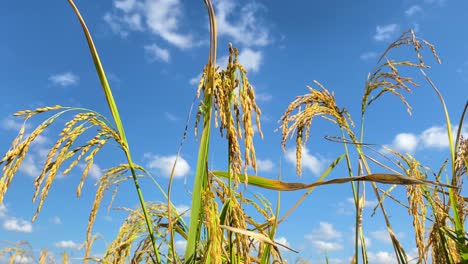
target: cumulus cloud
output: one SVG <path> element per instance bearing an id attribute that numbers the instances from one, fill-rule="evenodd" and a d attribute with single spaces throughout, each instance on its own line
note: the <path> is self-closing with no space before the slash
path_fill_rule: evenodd
<path id="1" fill-rule="evenodd" d="M 324 252 L 329 252 L 338 251 L 343 249 L 343 247 L 342 245 L 338 243 L 325 241 L 320 240 L 316 240 L 311 242 L 314 248 L 319 251 Z"/>
<path id="2" fill-rule="evenodd" d="M 180 28 L 183 17 L 183 7 L 180 0 L 148 0 L 144 1 L 130 0 L 116 0 L 114 3 L 114 9 L 104 15 L 104 20 L 109 25 L 113 32 L 125 38 L 131 31 L 140 31 L 149 32 L 162 38 L 170 44 L 183 49 L 192 47 L 194 43 L 192 35 L 187 33 L 181 33 Z"/>
<path id="3" fill-rule="evenodd" d="M 79 81 L 79 77 L 75 74 L 71 72 L 66 72 L 64 73 L 63 73 L 52 75 L 49 77 L 49 81 L 50 81 L 55 85 L 59 86 L 64 87 L 75 85 L 77 85 Z"/>
<path id="4" fill-rule="evenodd" d="M 422 8 L 418 5 L 412 5 L 412 6 L 405 10 L 405 14 L 408 16 L 412 16 L 416 14 L 417 13 L 422 12 Z"/>
<path id="5" fill-rule="evenodd" d="M 309 151 L 307 147 L 303 147 L 302 152 L 302 165 L 303 169 L 310 171 L 311 173 L 315 175 L 319 175 L 323 170 L 326 161 L 315 156 L 309 153 Z M 286 150 L 285 155 L 287 161 L 295 165 L 296 163 L 296 150 L 292 148 Z"/>
<path id="6" fill-rule="evenodd" d="M 376 28 L 376 32 L 373 38 L 377 41 L 386 41 L 390 39 L 394 36 L 398 29 L 398 25 L 396 24 L 387 24 L 389 25 L 381 26 L 379 24 Z"/>
<path id="7" fill-rule="evenodd" d="M 257 159 L 257 167 L 258 171 L 264 172 L 268 172 L 273 170 L 274 164 L 271 160 L 267 159 L 263 160 L 261 159 Z"/>
<path id="8" fill-rule="evenodd" d="M 416 150 L 421 149 L 435 148 L 440 149 L 449 147 L 449 143 L 448 138 L 447 131 L 445 126 L 434 126 L 425 130 L 419 134 L 407 133 L 400 133 L 396 135 L 391 145 L 386 145 L 384 146 L 402 152 L 414 153 Z M 468 126 L 464 126 L 462 129 L 462 134 L 464 138 L 468 138 Z M 455 140 L 458 126 L 454 125 L 452 126 L 453 136 Z"/>
<path id="9" fill-rule="evenodd" d="M 75 242 L 71 240 L 61 240 L 63 241 L 59 241 L 55 243 L 54 242 L 54 246 L 58 248 L 68 249 L 72 249 L 79 250 L 81 249 L 83 245 Z"/>
<path id="10" fill-rule="evenodd" d="M 261 12 L 265 10 L 264 6 L 254 2 L 249 3 L 243 7 L 239 7 L 235 1 L 231 0 L 216 0 L 214 4 L 216 15 L 218 35 L 223 36 L 227 36 L 235 42 L 247 46 L 266 46 L 271 42 L 269 34 L 269 30 L 265 25 L 261 18 L 262 17 Z"/>
<path id="11" fill-rule="evenodd" d="M 327 222 L 320 222 L 319 224 L 319 228 L 313 230 L 311 234 L 306 235 L 307 240 L 308 239 L 325 239 L 323 238 L 330 239 L 334 239 L 339 238 L 343 235 L 339 231 L 335 230 L 332 224 Z"/>
<path id="12" fill-rule="evenodd" d="M 143 156 L 148 160 L 147 167 L 151 169 L 156 170 L 161 176 L 166 177 L 170 177 L 171 171 L 176 158 L 176 155 L 163 156 L 151 154 L 152 153 L 147 153 Z M 190 171 L 190 167 L 187 161 L 181 157 L 178 158 L 177 164 L 174 171 L 174 178 L 181 178 L 187 175 Z"/>
<path id="13" fill-rule="evenodd" d="M 398 262 L 394 254 L 385 251 L 371 252 L 368 251 L 367 254 L 369 263 L 384 264 L 389 264 L 398 263 Z"/>
<path id="14" fill-rule="evenodd" d="M 260 68 L 262 62 L 263 56 L 261 51 L 256 51 L 252 49 L 248 48 L 245 48 L 240 50 L 238 59 L 239 63 L 243 65 L 246 70 L 250 72 L 257 72 L 261 69 Z M 218 64 L 221 68 L 225 69 L 228 63 L 228 56 L 224 56 L 218 59 Z"/>
<path id="15" fill-rule="evenodd" d="M 144 49 L 146 53 L 151 61 L 158 61 L 169 62 L 170 60 L 170 53 L 168 49 L 166 49 L 162 48 L 155 44 L 150 44 L 152 45 L 148 45 L 144 46 Z"/>
<path id="16" fill-rule="evenodd" d="M 31 222 L 21 219 L 13 217 L 9 217 L 3 222 L 3 227 L 5 230 L 17 232 L 29 233 L 33 231 L 33 228 Z"/>
<path id="17" fill-rule="evenodd" d="M 97 180 L 101 178 L 103 174 L 101 169 L 98 164 L 94 163 L 93 163 L 90 168 L 88 174 L 89 172 L 89 176 Z"/>

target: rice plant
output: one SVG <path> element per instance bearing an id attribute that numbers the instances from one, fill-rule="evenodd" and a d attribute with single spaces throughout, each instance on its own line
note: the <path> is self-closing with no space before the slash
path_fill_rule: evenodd
<path id="1" fill-rule="evenodd" d="M 436 61 L 441 63 L 434 45 L 418 38 L 412 30 L 406 31 L 384 51 L 366 82 L 362 99 L 358 130 L 349 112 L 339 106 L 332 92 L 319 82 L 314 80 L 315 86 L 308 86 L 308 92 L 292 101 L 279 119 L 283 151 L 293 137 L 296 153 L 296 171 L 299 176 L 303 174 L 301 161 L 304 147 L 308 141 L 314 118 L 319 117 L 334 124 L 342 137 L 328 137 L 343 146 L 343 153 L 336 158 L 316 181 L 309 183 L 283 182 L 281 178 L 273 179 L 247 173 L 249 168 L 257 172 L 254 130 L 262 139 L 261 110 L 256 102 L 255 91 L 247 78 L 247 72 L 238 60 L 238 50 L 230 44 L 228 64 L 224 70 L 217 66 L 217 29 L 214 9 L 211 0 L 204 0 L 209 19 L 210 43 L 207 63 L 203 70 L 196 95 L 199 100 L 194 131 L 199 138 L 198 158 L 193 187 L 190 222 L 186 223 L 171 201 L 173 169 L 167 191 L 154 179 L 157 190 L 166 199 L 161 201 L 144 201 L 139 179 L 152 177 L 144 167 L 134 163 L 121 118 L 96 47 L 83 17 L 72 0 L 68 0 L 82 27 L 112 118 L 85 108 L 55 106 L 19 111 L 13 115 L 23 118 L 24 124 L 1 160 L 0 205 L 32 143 L 47 129 L 69 115 L 56 142 L 50 149 L 41 173 L 35 178 L 33 200 L 39 200 L 32 222 L 37 219 L 59 171 L 68 174 L 82 161 L 86 164 L 76 191 L 78 197 L 97 153 L 110 141 L 117 145 L 123 153 L 124 162 L 108 169 L 99 180 L 88 222 L 82 262 L 118 263 L 285 263 L 280 247 L 301 254 L 294 249 L 275 241 L 275 235 L 280 225 L 304 200 L 316 188 L 333 188 L 337 184 L 349 184 L 353 193 L 355 217 L 354 253 L 350 263 L 368 263 L 363 217 L 368 182 L 378 202 L 378 209 L 383 216 L 398 263 L 409 263 L 408 255 L 395 234 L 385 204 L 385 199 L 397 200 L 391 193 L 396 188 L 406 188 L 407 201 L 398 201 L 412 218 L 419 263 L 468 263 L 468 241 L 465 229 L 466 209 L 466 198 L 461 195 L 468 164 L 468 139 L 464 139 L 461 134 L 468 102 L 462 112 L 454 140 L 450 116 L 441 93 L 424 71 L 428 66 L 423 59 L 423 48 L 427 48 Z M 420 85 L 410 77 L 401 75 L 399 70 L 403 67 L 419 71 L 439 98 L 446 117 L 446 124 L 451 156 L 436 173 L 411 155 L 390 149 L 382 154 L 365 141 L 365 117 L 369 108 L 386 94 L 397 96 L 410 114 L 411 108 L 404 95 Z M 101 258 L 91 257 L 90 252 L 98 235 L 93 232 L 93 225 L 104 196 L 113 188 L 111 201 L 118 192 L 120 184 L 125 181 L 133 182 L 140 204 L 140 208 L 121 207 L 128 215 Z M 0 256 L 7 256 L 11 264 L 25 258 L 40 263 L 54 263 L 53 258 L 43 249 L 38 258 L 26 241 L 8 245 L 0 251 Z M 220 135 L 227 143 L 225 168 L 210 170 L 209 160 L 212 129 L 219 129 Z M 284 214 L 280 216 L 281 192 L 291 192 L 306 189 L 305 194 Z M 243 191 L 245 186 L 278 191 L 278 198 L 275 204 L 258 193 L 252 197 Z M 412 48 L 417 60 L 398 61 L 391 59 L 390 54 L 396 48 Z M 48 117 L 26 137 L 26 123 L 38 115 Z M 330 178 L 330 174 L 342 160 L 346 161 L 346 177 Z M 176 251 L 175 236 L 186 239 L 185 254 Z M 383 156 L 392 164 L 385 164 L 377 160 L 376 156 Z M 385 172 L 372 172 L 370 163 Z M 451 168 L 449 174 L 442 173 L 447 163 Z M 68 263 L 68 257 L 64 252 L 61 262 Z M 250 208 L 256 215 L 248 214 L 246 208 Z M 188 121 L 183 138 L 187 136 Z M 303 259 L 298 258 L 298 263 L 306 263 Z M 392 185 L 385 190 L 383 186 Z"/>

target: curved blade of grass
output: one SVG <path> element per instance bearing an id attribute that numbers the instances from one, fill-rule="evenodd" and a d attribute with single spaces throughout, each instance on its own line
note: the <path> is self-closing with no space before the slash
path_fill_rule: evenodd
<path id="1" fill-rule="evenodd" d="M 112 94 L 107 78 L 92 38 L 84 20 L 75 4 L 74 4 L 73 0 L 67 0 L 73 9 L 79 20 L 86 38 L 90 52 L 92 56 L 97 73 L 101 83 L 109 108 L 111 112 L 123 145 L 122 147 L 125 153 L 133 178 L 145 219 L 152 244 L 154 253 L 157 261 L 159 264 L 161 261 L 159 253 L 153 233 L 151 220 L 149 218 L 144 199 L 138 181 L 135 169 L 130 152 L 130 149 L 126 138 L 125 133 L 118 109 Z"/>
<path id="2" fill-rule="evenodd" d="M 291 191 L 307 189 L 318 186 L 334 184 L 340 184 L 357 181 L 363 181 L 376 182 L 384 184 L 411 185 L 432 185 L 453 188 L 457 188 L 454 186 L 426 180 L 421 180 L 407 177 L 397 174 L 374 173 L 369 175 L 343 178 L 338 178 L 326 181 L 315 182 L 310 184 L 285 182 L 277 180 L 274 180 L 258 176 L 248 175 L 248 184 L 262 188 L 279 191 Z M 215 176 L 228 179 L 229 175 L 228 172 L 222 171 L 209 171 Z M 245 174 L 238 174 L 239 180 L 245 180 Z"/>

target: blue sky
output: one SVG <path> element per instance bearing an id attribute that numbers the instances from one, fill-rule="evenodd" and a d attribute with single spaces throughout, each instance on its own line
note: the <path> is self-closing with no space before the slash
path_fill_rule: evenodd
<path id="1" fill-rule="evenodd" d="M 247 69 L 261 108 L 264 140 L 255 139 L 260 175 L 276 179 L 281 161 L 283 179 L 289 181 L 313 182 L 333 159 L 342 153 L 342 146 L 322 139 L 327 135 L 339 135 L 337 129 L 322 121 L 314 121 L 304 159 L 304 176 L 295 176 L 293 142 L 288 143 L 285 154 L 281 151 L 277 120 L 295 97 L 309 92 L 306 87 L 317 80 L 333 92 L 340 107 L 346 107 L 357 122 L 365 79 L 375 64 L 380 53 L 405 30 L 413 28 L 418 36 L 435 44 L 442 61 L 439 66 L 426 50 L 426 63 L 433 66 L 428 72 L 445 97 L 453 122 L 457 122 L 468 95 L 468 32 L 465 27 L 468 2 L 451 0 L 353 1 L 295 1 L 287 5 L 282 1 L 240 1 L 218 0 L 215 4 L 219 35 L 219 65 L 226 64 L 228 42 L 239 48 L 241 62 Z M 147 167 L 162 185 L 166 187 L 168 172 L 181 139 L 187 114 L 194 97 L 200 73 L 207 60 L 209 36 L 206 11 L 202 1 L 158 0 L 121 0 L 117 1 L 76 1 L 92 33 L 120 110 L 135 161 Z M 0 78 L 3 102 L 0 106 L 0 150 L 7 151 L 21 124 L 21 120 L 12 118 L 11 114 L 19 110 L 57 104 L 90 108 L 110 116 L 79 24 L 67 1 L 40 2 L 2 1 L 0 5 L 0 30 L 4 36 L 0 42 Z M 79 248 L 85 237 L 87 219 L 96 188 L 94 184 L 104 169 L 124 162 L 124 156 L 111 144 L 98 155 L 80 199 L 76 198 L 75 191 L 81 172 L 77 170 L 55 182 L 37 222 L 30 222 L 36 206 L 31 203 L 34 177 L 40 172 L 46 149 L 54 143 L 61 125 L 57 125 L 45 133 L 31 150 L 0 207 L 0 240 L 17 241 L 27 239 L 35 249 L 47 248 L 57 254 L 65 250 L 78 259 L 83 253 Z M 448 155 L 448 145 L 444 131 L 444 116 L 435 94 L 414 70 L 410 73 L 422 85 L 406 96 L 413 108 L 413 115 L 408 117 L 405 107 L 396 98 L 385 96 L 370 108 L 367 118 L 366 142 L 385 145 L 413 154 L 425 164 L 437 170 Z M 323 261 L 326 254 L 335 263 L 346 263 L 352 255 L 353 218 L 350 186 L 343 185 L 316 189 L 279 229 L 277 239 L 302 252 L 298 256 L 314 261 Z M 176 174 L 174 203 L 181 208 L 188 208 L 196 161 L 198 142 L 193 135 L 193 115 Z M 371 263 L 393 263 L 392 248 L 380 214 L 370 217 L 375 201 L 369 188 L 365 213 L 365 226 Z M 109 199 L 105 199 L 94 228 L 104 238 L 97 240 L 94 254 L 101 255 L 125 217 L 123 212 L 116 210 L 105 211 Z M 387 201 L 396 234 L 410 254 L 414 254 L 414 239 L 410 233 L 411 221 L 405 210 Z M 213 133 L 211 168 L 224 169 L 226 147 L 217 133 Z M 113 207 L 135 207 L 137 203 L 134 187 L 130 184 L 122 186 Z M 303 193 L 282 193 L 282 213 L 286 212 Z M 145 181 L 144 189 L 147 199 L 162 199 L 150 181 Z M 277 193 L 249 187 L 248 192 L 261 192 L 274 203 Z M 340 165 L 329 177 L 345 177 L 346 169 Z M 394 56 L 415 59 L 413 53 L 403 50 Z M 399 188 L 394 195 L 404 196 L 406 190 Z M 39 122 L 40 118 L 30 122 L 30 130 Z M 287 252 L 287 258 L 294 260 L 297 256 Z"/>

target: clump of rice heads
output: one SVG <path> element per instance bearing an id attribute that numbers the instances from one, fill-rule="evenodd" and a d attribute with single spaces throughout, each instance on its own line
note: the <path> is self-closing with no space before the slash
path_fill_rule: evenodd
<path id="1" fill-rule="evenodd" d="M 54 181 L 58 175 L 66 176 L 81 162 L 85 164 L 77 190 L 77 196 L 80 197 L 83 185 L 94 162 L 94 158 L 97 154 L 110 139 L 116 142 L 121 148 L 125 146 L 119 136 L 118 132 L 110 125 L 108 120 L 96 112 L 85 109 L 57 106 L 27 110 L 15 113 L 14 115 L 23 117 L 24 123 L 18 135 L 14 140 L 11 147 L 0 161 L 3 173 L 0 179 L 0 203 L 1 203 L 15 174 L 19 168 L 34 140 L 39 136 L 60 117 L 69 112 L 80 111 L 74 117 L 64 124 L 63 128 L 58 135 L 58 139 L 48 152 L 42 171 L 34 180 L 35 191 L 33 195 L 33 202 L 38 201 L 38 205 L 32 221 L 36 220 Z M 97 183 L 98 186 L 88 223 L 86 244 L 90 243 L 91 239 L 92 227 L 103 197 L 111 187 L 115 187 L 114 196 L 117 192 L 119 184 L 132 176 L 125 175 L 129 170 L 129 164 L 124 164 L 107 170 Z M 32 133 L 25 137 L 25 133 L 27 121 L 38 114 L 48 114 L 53 114 L 34 129 Z M 90 247 L 86 246 L 85 258 L 89 256 Z M 137 170 L 143 170 L 140 166 L 136 165 Z M 80 145 L 78 141 L 86 142 Z"/>
<path id="2" fill-rule="evenodd" d="M 121 226 L 115 238 L 109 245 L 102 259 L 96 261 L 104 263 L 158 263 L 153 251 L 151 238 L 147 230 L 145 219 L 141 208 L 135 209 L 123 208 L 123 210 L 128 211 L 129 215 Z M 155 203 L 149 202 L 145 205 L 157 231 L 153 234 L 158 243 L 162 260 L 167 263 L 174 261 L 181 264 L 182 261 L 180 257 L 184 252 L 178 252 L 175 256 L 171 255 L 173 251 L 170 247 L 169 238 L 167 204 L 163 203 Z M 187 227 L 181 216 L 177 215 L 172 219 L 173 231 L 183 239 L 187 239 Z"/>
<path id="3" fill-rule="evenodd" d="M 391 93 L 398 97 L 405 106 L 406 106 L 408 113 L 411 113 L 411 107 L 403 95 L 401 91 L 411 92 L 411 87 L 418 87 L 419 85 L 413 81 L 413 78 L 400 75 L 398 68 L 402 67 L 419 68 L 419 69 L 430 68 L 423 60 L 423 57 L 421 53 L 422 48 L 425 46 L 430 49 L 431 52 L 439 64 L 441 63 L 434 46 L 430 43 L 424 40 L 419 40 L 415 35 L 413 30 L 407 30 L 398 39 L 389 45 L 385 52 L 381 55 L 373 72 L 367 77 L 364 94 L 362 100 L 361 113 L 363 117 L 367 107 L 386 93 Z M 396 61 L 388 58 L 389 52 L 396 48 L 399 48 L 403 46 L 412 46 L 417 57 L 417 62 L 405 61 Z"/>
<path id="4" fill-rule="evenodd" d="M 253 115 L 255 115 L 257 130 L 261 138 L 263 138 L 263 134 L 261 130 L 260 118 L 261 112 L 255 101 L 255 93 L 246 75 L 247 71 L 238 61 L 238 50 L 229 43 L 229 58 L 227 68 L 222 70 L 216 71 L 214 75 L 214 83 L 212 89 L 208 89 L 204 84 L 207 77 L 207 71 L 205 70 L 200 81 L 200 85 L 197 92 L 199 97 L 202 89 L 206 97 L 208 93 L 214 97 L 213 104 L 215 115 L 215 126 L 219 128 L 222 137 L 225 133 L 229 145 L 228 154 L 230 165 L 229 169 L 232 175 L 238 175 L 241 171 L 246 175 L 248 166 L 251 166 L 256 172 L 257 168 L 255 152 L 253 143 L 254 129 L 252 122 Z M 197 125 L 203 110 L 203 103 L 200 103 L 199 110 L 197 117 Z M 244 138 L 244 159 L 243 161 L 241 149 L 239 141 Z M 237 187 L 238 180 L 237 176 L 234 176 L 234 183 Z M 244 182 L 247 183 L 247 177 Z"/>
<path id="5" fill-rule="evenodd" d="M 9 246 L 5 247 L 0 250 L 0 259 L 5 259 L 3 260 L 8 261 L 4 263 L 36 263 L 41 264 L 52 263 L 56 263 L 54 258 L 52 254 L 45 249 L 40 251 L 39 257 L 35 256 L 32 246 L 26 241 L 20 241 L 16 243 L 11 243 L 3 241 L 0 241 L 6 243 L 10 244 Z M 67 255 L 64 251 L 62 259 L 64 264 L 68 263 L 67 259 Z"/>
<path id="6" fill-rule="evenodd" d="M 354 139 L 354 134 L 351 128 L 354 124 L 349 114 L 346 109 L 340 109 L 337 105 L 333 94 L 318 82 L 314 80 L 314 82 L 320 89 L 315 89 L 309 86 L 308 87 L 310 93 L 302 96 L 298 96 L 292 103 L 290 103 L 285 112 L 280 119 L 282 135 L 282 140 L 281 142 L 283 150 L 285 150 L 287 140 L 291 138 L 296 134 L 296 171 L 298 175 L 302 175 L 302 168 L 301 164 L 302 154 L 302 147 L 308 140 L 313 118 L 319 116 L 337 125 L 353 139 Z"/>

